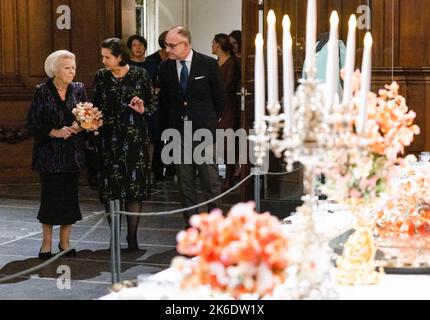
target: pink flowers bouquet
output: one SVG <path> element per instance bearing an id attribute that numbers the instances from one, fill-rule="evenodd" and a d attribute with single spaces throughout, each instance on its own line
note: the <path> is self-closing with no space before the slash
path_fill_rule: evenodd
<path id="1" fill-rule="evenodd" d="M 426 165 L 422 166 L 414 166 L 415 157 L 411 156 L 412 160 L 407 162 L 413 162 L 406 166 L 401 175 L 397 181 L 396 188 L 401 191 L 394 194 L 387 198 L 380 204 L 376 214 L 376 231 L 379 236 L 390 236 L 407 235 L 412 236 L 417 234 L 430 236 L 430 192 L 429 188 L 430 182 L 430 166 Z"/>
<path id="2" fill-rule="evenodd" d="M 88 131 L 92 131 L 96 135 L 98 135 L 98 129 L 103 125 L 102 112 L 96 107 L 92 103 L 87 102 L 83 103 L 78 103 L 72 111 L 76 118 L 76 119 L 81 127 L 82 128 Z"/>
<path id="3" fill-rule="evenodd" d="M 390 85 L 386 85 L 384 89 L 379 90 L 378 95 L 373 93 L 369 94 L 367 110 L 367 119 L 365 129 L 365 139 L 366 145 L 363 150 L 352 148 L 343 153 L 337 158 L 332 160 L 326 173 L 327 183 L 321 190 L 331 196 L 337 197 L 338 200 L 355 199 L 367 202 L 380 196 L 386 189 L 387 183 L 393 175 L 397 175 L 399 167 L 403 162 L 399 156 L 405 152 L 405 147 L 411 144 L 415 135 L 420 133 L 419 127 L 413 124 L 416 114 L 407 107 L 405 99 L 398 93 L 399 85 L 395 81 Z M 355 100 L 357 102 L 359 86 L 355 85 Z M 358 114 L 358 107 L 356 102 L 353 108 L 355 114 Z M 358 70 L 355 79 L 359 78 Z"/>
<path id="4" fill-rule="evenodd" d="M 282 231 L 280 221 L 269 213 L 259 214 L 255 212 L 253 203 L 243 203 L 235 205 L 225 218 L 220 210 L 215 210 L 208 214 L 194 215 L 191 220 L 192 228 L 179 233 L 177 237 L 177 249 L 180 254 L 195 257 L 194 259 L 187 259 L 179 256 L 173 260 L 172 265 L 181 271 L 183 276 L 182 283 L 183 288 L 203 286 L 209 286 L 213 292 L 225 294 L 238 298 L 244 294 L 257 294 L 261 297 L 272 292 L 276 285 L 283 283 L 286 278 L 286 271 L 288 264 L 288 240 Z"/>

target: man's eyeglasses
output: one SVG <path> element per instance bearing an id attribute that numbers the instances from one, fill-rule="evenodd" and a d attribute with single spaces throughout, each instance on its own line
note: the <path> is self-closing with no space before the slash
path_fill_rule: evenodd
<path id="1" fill-rule="evenodd" d="M 174 44 L 165 43 L 166 47 L 168 47 L 172 49 L 173 49 L 177 46 L 181 44 L 186 42 L 185 40 L 178 43 Z"/>

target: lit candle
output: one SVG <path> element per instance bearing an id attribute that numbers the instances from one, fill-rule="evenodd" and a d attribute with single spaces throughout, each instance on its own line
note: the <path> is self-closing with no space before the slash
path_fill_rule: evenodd
<path id="1" fill-rule="evenodd" d="M 365 127 L 365 123 L 367 119 L 367 98 L 371 88 L 371 80 L 372 58 L 372 47 L 373 41 L 370 32 L 367 32 L 364 41 L 364 48 L 362 66 L 361 82 L 360 103 L 360 109 L 358 121 L 358 132 L 362 134 Z"/>
<path id="2" fill-rule="evenodd" d="M 316 0 L 308 0 L 307 5 L 307 11 L 306 34 L 306 57 L 305 61 L 306 69 L 305 71 L 309 71 L 309 69 L 315 62 L 316 57 L 315 54 L 316 47 L 317 17 L 317 5 Z"/>
<path id="3" fill-rule="evenodd" d="M 271 107 L 279 103 L 278 75 L 278 64 L 277 45 L 276 22 L 276 17 L 274 11 L 270 10 L 268 14 L 267 20 L 268 24 L 267 37 L 267 50 L 268 86 L 268 103 Z"/>
<path id="4" fill-rule="evenodd" d="M 339 73 L 339 55 L 338 34 L 338 30 L 339 18 L 337 12 L 333 11 L 330 18 L 330 35 L 328 45 L 328 51 L 326 73 L 326 105 L 328 109 L 332 107 L 334 100 L 335 95 L 338 89 Z"/>
<path id="5" fill-rule="evenodd" d="M 290 30 L 291 22 L 289 16 L 285 15 L 282 22 L 283 30 L 283 81 L 284 103 L 284 111 L 286 119 L 285 123 L 286 125 L 286 130 L 288 131 L 292 128 L 293 122 L 293 108 L 292 104 L 294 92 L 294 68 L 293 64 L 292 43 L 292 38 Z"/>
<path id="6" fill-rule="evenodd" d="M 255 77 L 254 81 L 255 89 L 254 87 L 255 97 L 255 123 L 256 127 L 259 127 L 263 118 L 265 107 L 265 84 L 264 65 L 264 61 L 263 46 L 264 42 L 262 34 L 258 33 L 256 37 L 255 42 L 256 49 L 255 50 Z"/>
<path id="7" fill-rule="evenodd" d="M 356 33 L 357 21 L 355 15 L 351 15 L 349 22 L 349 27 L 347 43 L 346 56 L 345 70 L 344 79 L 343 104 L 348 105 L 352 99 L 353 95 L 352 87 L 352 83 L 353 75 L 355 67 L 355 62 L 356 40 Z"/>

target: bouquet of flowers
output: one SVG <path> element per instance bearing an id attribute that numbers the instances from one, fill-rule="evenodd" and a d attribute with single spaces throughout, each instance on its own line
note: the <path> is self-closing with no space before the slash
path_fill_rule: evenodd
<path id="1" fill-rule="evenodd" d="M 85 129 L 85 130 L 94 132 L 95 135 L 98 135 L 98 129 L 103 125 L 102 112 L 96 107 L 92 103 L 86 102 L 84 103 L 78 103 L 72 111 L 76 118 L 81 128 Z"/>
<path id="2" fill-rule="evenodd" d="M 367 110 L 367 119 L 365 127 L 365 145 L 364 149 L 352 148 L 347 150 L 329 161 L 328 170 L 324 172 L 327 178 L 327 184 L 321 188 L 323 192 L 340 200 L 349 200 L 353 199 L 367 202 L 380 196 L 386 189 L 388 181 L 394 176 L 398 174 L 399 166 L 404 162 L 399 156 L 404 153 L 404 149 L 412 143 L 415 135 L 420 133 L 419 127 L 413 124 L 416 114 L 407 107 L 405 99 L 398 92 L 400 86 L 394 81 L 391 85 L 386 85 L 384 89 L 379 90 L 378 95 L 373 93 L 369 94 Z M 358 114 L 358 106 L 357 102 L 359 90 L 359 85 L 355 84 L 355 97 L 353 109 L 353 113 Z M 359 71 L 357 71 L 354 79 L 359 79 Z"/>
<path id="3" fill-rule="evenodd" d="M 172 265 L 180 271 L 182 276 L 182 285 L 184 289 L 192 287 L 209 286 L 212 292 L 229 295 L 235 298 L 239 298 L 245 294 L 256 294 L 260 297 L 272 293 L 275 287 L 285 281 L 288 263 L 288 240 L 282 231 L 280 221 L 269 213 L 259 214 L 255 212 L 253 203 L 241 203 L 233 207 L 225 218 L 220 210 L 215 210 L 208 214 L 194 215 L 190 222 L 192 227 L 185 231 L 180 232 L 177 237 L 177 249 L 180 254 L 196 258 L 192 259 L 177 257 L 172 261 Z"/>

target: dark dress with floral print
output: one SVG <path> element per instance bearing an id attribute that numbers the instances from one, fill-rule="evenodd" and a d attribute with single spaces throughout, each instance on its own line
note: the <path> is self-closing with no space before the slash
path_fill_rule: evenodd
<path id="1" fill-rule="evenodd" d="M 103 113 L 104 123 L 97 138 L 97 143 L 101 160 L 101 165 L 99 177 L 99 189 L 101 201 L 105 203 L 111 200 L 136 200 L 140 201 L 146 199 L 146 186 L 150 169 L 148 127 L 144 116 L 155 112 L 156 97 L 153 91 L 150 78 L 146 71 L 131 65 L 129 72 L 122 78 L 115 78 L 109 70 L 101 69 L 96 73 L 94 87 L 94 105 L 100 108 Z M 135 95 L 144 101 L 145 113 L 139 114 L 128 106 Z"/>

